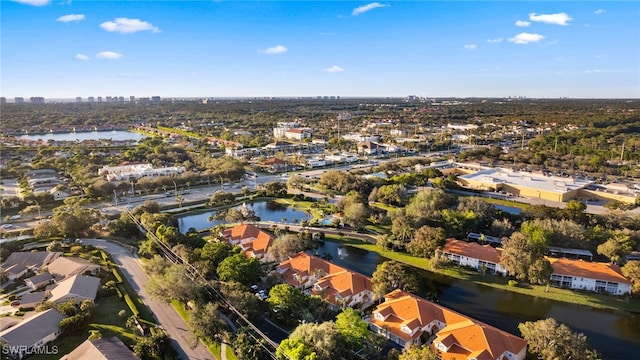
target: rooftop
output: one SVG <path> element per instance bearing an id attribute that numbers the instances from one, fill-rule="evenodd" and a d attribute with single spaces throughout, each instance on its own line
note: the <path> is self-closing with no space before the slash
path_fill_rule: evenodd
<path id="1" fill-rule="evenodd" d="M 48 309 L 29 318 L 12 327 L 0 332 L 0 337 L 10 345 L 13 346 L 32 346 L 49 335 L 54 333 L 59 330 L 59 323 L 65 317 L 55 309 Z"/>
<path id="2" fill-rule="evenodd" d="M 565 258 L 553 258 L 547 257 L 553 269 L 553 273 L 559 275 L 563 275 L 601 280 L 620 283 L 631 284 L 631 281 L 624 276 L 619 266 L 611 263 L 589 262 L 581 260 L 573 260 Z"/>
<path id="3" fill-rule="evenodd" d="M 574 190 L 583 188 L 594 183 L 593 181 L 547 175 L 541 172 L 526 172 L 514 171 L 510 169 L 500 168 L 490 168 L 488 169 L 483 169 L 474 173 L 460 176 L 460 178 L 473 181 L 496 184 L 501 183 L 520 187 L 524 187 L 562 194 Z"/>

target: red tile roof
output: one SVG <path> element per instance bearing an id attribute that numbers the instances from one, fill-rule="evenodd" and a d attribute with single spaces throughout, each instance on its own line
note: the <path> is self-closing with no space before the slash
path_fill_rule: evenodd
<path id="1" fill-rule="evenodd" d="M 346 271 L 345 269 L 315 256 L 301 252 L 278 264 L 278 271 L 284 275 L 286 282 L 293 286 L 298 286 L 300 285 L 295 278 L 296 275 L 300 277 L 308 277 L 317 274 L 319 278 L 325 275 L 335 273 Z"/>
<path id="2" fill-rule="evenodd" d="M 385 296 L 385 301 L 377 307 L 374 313 L 379 313 L 384 316 L 388 316 L 386 320 L 381 321 L 372 316 L 372 323 L 386 328 L 395 335 L 407 341 L 420 336 L 420 330 L 412 336 L 402 331 L 401 327 L 405 325 L 413 329 L 417 326 L 424 327 L 433 321 L 436 320 L 446 324 L 458 322 L 466 320 L 464 316 L 419 297 L 400 290 L 395 290 Z"/>
<path id="3" fill-rule="evenodd" d="M 575 260 L 564 258 L 555 258 L 547 257 L 553 269 L 553 274 L 593 279 L 620 283 L 631 284 L 631 281 L 624 276 L 619 266 L 611 263 L 589 262 L 581 260 Z"/>
<path id="4" fill-rule="evenodd" d="M 371 279 L 361 274 L 347 270 L 329 274 L 321 278 L 316 282 L 316 286 L 322 287 L 323 291 L 317 291 L 315 289 L 311 292 L 317 295 L 324 293 L 325 300 L 335 305 L 340 305 L 335 298 L 338 295 L 343 298 L 354 296 L 364 291 L 373 291 L 372 286 Z"/>
<path id="5" fill-rule="evenodd" d="M 379 327 L 384 328 L 398 337 L 408 341 L 419 337 L 423 331 L 418 331 L 412 335 L 402 332 L 403 324 L 413 330 L 418 327 L 423 328 L 435 320 L 446 325 L 437 333 L 436 341 L 441 342 L 450 349 L 447 353 L 441 352 L 442 360 L 448 360 L 475 357 L 479 360 L 497 359 L 506 350 L 517 355 L 526 347 L 526 343 L 523 339 L 483 323 L 411 294 L 399 290 L 395 290 L 385 296 L 385 302 L 379 305 L 374 312 L 371 322 Z M 388 317 L 383 322 L 375 318 L 375 312 Z"/>
<path id="6" fill-rule="evenodd" d="M 239 241 L 242 247 L 244 252 L 248 257 L 253 255 L 259 257 L 265 254 L 272 243 L 273 243 L 274 237 L 270 234 L 253 225 L 247 224 L 242 224 L 229 229 L 227 229 L 222 232 L 222 236 L 228 241 Z"/>
<path id="7" fill-rule="evenodd" d="M 489 245 L 481 245 L 477 243 L 453 239 L 448 239 L 442 250 L 443 252 L 465 256 L 497 264 L 500 264 L 500 252 L 491 246 Z"/>
<path id="8" fill-rule="evenodd" d="M 506 351 L 517 354 L 526 346 L 526 341 L 520 338 L 491 326 L 472 319 L 448 325 L 439 331 L 434 342 L 441 342 L 446 346 L 451 346 L 449 351 L 441 353 L 441 360 L 448 360 L 459 359 L 461 354 L 465 356 L 462 358 L 475 358 L 479 360 L 488 359 L 496 359 Z"/>

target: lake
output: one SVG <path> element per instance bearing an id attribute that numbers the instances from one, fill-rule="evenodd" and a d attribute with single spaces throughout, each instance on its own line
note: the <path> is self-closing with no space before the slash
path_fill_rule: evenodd
<path id="1" fill-rule="evenodd" d="M 421 279 L 421 289 L 419 295 L 424 296 L 427 292 L 436 293 L 440 304 L 468 316 L 519 336 L 520 332 L 517 327 L 520 322 L 531 321 L 552 317 L 570 327 L 572 331 L 584 333 L 590 346 L 598 351 L 604 359 L 635 359 L 640 351 L 640 314 L 616 311 L 594 309 L 589 307 L 528 296 L 480 285 L 472 282 L 460 280 L 418 269 Z M 321 256 L 326 253 L 331 255 L 335 264 L 371 277 L 377 265 L 387 260 L 376 253 L 327 241 L 316 250 L 311 250 L 307 252 Z"/>
<path id="2" fill-rule="evenodd" d="M 55 133 L 28 135 L 23 135 L 18 138 L 36 141 L 41 140 L 45 142 L 49 140 L 60 141 L 75 141 L 94 140 L 107 139 L 119 141 L 132 140 L 139 141 L 147 136 L 138 133 L 119 130 L 115 130 L 111 131 L 103 131 L 81 132 Z"/>
<path id="3" fill-rule="evenodd" d="M 278 203 L 274 201 L 259 201 L 254 203 L 246 203 L 247 207 L 254 211 L 261 221 L 266 221 L 293 224 L 293 219 L 299 221 L 303 219 L 311 219 L 311 216 L 305 212 L 293 209 L 287 206 Z M 224 221 L 220 220 L 209 221 L 209 217 L 217 212 L 215 211 L 209 211 L 205 212 L 183 216 L 178 218 L 180 231 L 185 232 L 190 228 L 194 228 L 198 230 L 208 229 L 216 225 L 224 223 Z M 235 208 L 241 207 L 241 204 Z"/>

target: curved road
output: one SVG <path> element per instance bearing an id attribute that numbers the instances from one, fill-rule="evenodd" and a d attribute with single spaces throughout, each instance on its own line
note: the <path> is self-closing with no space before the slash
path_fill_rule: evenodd
<path id="1" fill-rule="evenodd" d="M 166 332 L 172 340 L 172 344 L 176 351 L 180 354 L 183 359 L 198 360 L 210 360 L 215 358 L 203 344 L 199 342 L 196 348 L 191 347 L 193 336 L 187 329 L 186 323 L 178 314 L 173 307 L 164 303 L 154 300 L 149 296 L 144 287 L 149 278 L 143 270 L 139 259 L 132 256 L 128 250 L 118 244 L 104 240 L 98 239 L 83 239 L 83 243 L 92 245 L 105 250 L 110 254 L 116 264 L 118 264 L 122 273 L 127 279 L 142 300 L 149 308 L 153 313 L 158 323 Z"/>

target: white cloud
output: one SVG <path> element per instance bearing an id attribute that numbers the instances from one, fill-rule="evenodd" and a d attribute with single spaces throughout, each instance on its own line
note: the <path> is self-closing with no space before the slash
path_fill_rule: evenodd
<path id="1" fill-rule="evenodd" d="M 529 13 L 529 20 L 531 21 L 540 22 L 548 24 L 552 24 L 565 26 L 569 25 L 569 21 L 574 20 L 567 14 L 563 12 L 562 13 L 550 14 L 544 14 L 538 15 L 535 13 Z"/>
<path id="2" fill-rule="evenodd" d="M 494 39 L 488 39 L 487 42 L 490 43 L 500 43 L 504 40 L 501 38 L 496 38 Z"/>
<path id="3" fill-rule="evenodd" d="M 477 48 L 477 45 L 475 44 L 468 44 L 464 45 L 464 48 L 468 50 L 473 50 Z"/>
<path id="4" fill-rule="evenodd" d="M 84 54 L 79 53 L 77 54 L 76 54 L 74 58 L 77 60 L 84 61 L 85 61 L 89 60 L 89 56 Z"/>
<path id="5" fill-rule="evenodd" d="M 259 53 L 261 53 L 269 55 L 279 54 L 287 52 L 288 50 L 285 46 L 281 45 L 276 45 L 263 50 L 258 50 Z"/>
<path id="6" fill-rule="evenodd" d="M 516 26 L 521 27 L 527 27 L 531 25 L 531 22 L 527 21 L 519 20 L 517 20 L 515 24 Z"/>
<path id="7" fill-rule="evenodd" d="M 375 2 L 355 8 L 352 12 L 352 15 L 355 16 L 377 8 L 379 8 L 388 7 L 389 5 L 378 3 L 380 2 Z"/>
<path id="8" fill-rule="evenodd" d="M 145 31 L 160 32 L 159 28 L 155 27 L 151 23 L 137 19 L 121 18 L 117 18 L 113 21 L 108 21 L 104 22 L 99 26 L 103 29 L 110 32 L 129 33 L 134 33 L 140 31 Z"/>
<path id="9" fill-rule="evenodd" d="M 335 73 L 342 72 L 346 71 L 341 67 L 336 65 L 334 65 L 330 67 L 325 69 L 324 71 L 330 73 Z"/>
<path id="10" fill-rule="evenodd" d="M 593 13 L 597 15 L 606 13 L 607 11 L 603 9 L 599 9 L 595 11 L 595 12 Z"/>
<path id="11" fill-rule="evenodd" d="M 56 21 L 61 22 L 67 23 L 72 22 L 78 22 L 85 19 L 85 15 L 81 14 L 69 14 L 67 15 L 63 15 L 56 19 Z"/>
<path id="12" fill-rule="evenodd" d="M 47 5 L 51 3 L 51 0 L 12 0 L 15 2 L 28 5 L 35 6 L 42 6 Z"/>
<path id="13" fill-rule="evenodd" d="M 110 51 L 105 51 L 98 53 L 95 58 L 112 60 L 120 59 L 123 55 L 116 52 Z"/>
<path id="14" fill-rule="evenodd" d="M 544 36 L 539 34 L 535 34 L 523 32 L 507 40 L 516 44 L 526 44 L 534 42 L 537 42 L 545 38 L 544 37 Z"/>
<path id="15" fill-rule="evenodd" d="M 594 69 L 592 70 L 587 70 L 584 72 L 588 74 L 599 73 L 607 73 L 610 71 L 608 70 L 598 69 Z"/>

